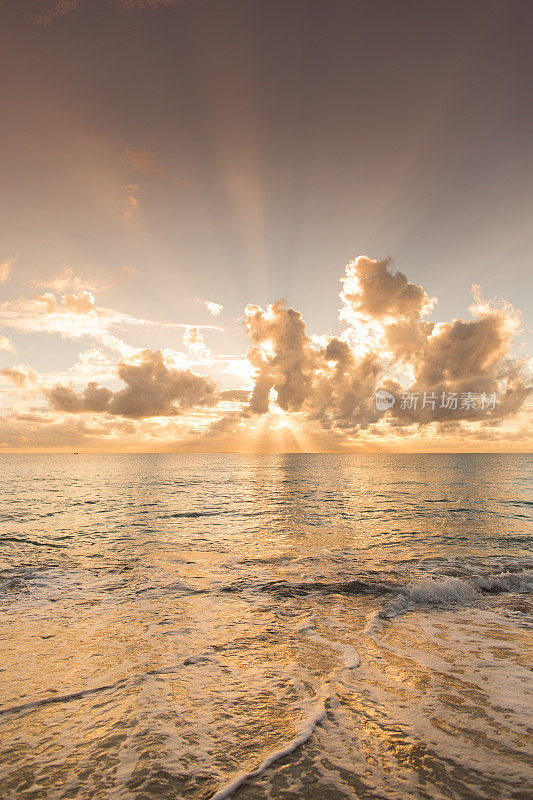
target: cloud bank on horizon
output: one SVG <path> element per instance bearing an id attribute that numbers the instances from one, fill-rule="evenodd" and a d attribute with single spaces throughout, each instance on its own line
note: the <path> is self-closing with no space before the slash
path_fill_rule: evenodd
<path id="1" fill-rule="evenodd" d="M 280 299 L 265 308 L 249 303 L 241 321 L 248 343 L 241 353 L 219 354 L 206 346 L 201 330 L 222 331 L 219 326 L 171 322 L 157 323 L 99 306 L 87 285 L 97 289 L 98 281 L 84 283 L 69 269 L 44 285 L 67 292 L 59 296 L 50 291 L 29 299 L 8 300 L 0 304 L 0 329 L 28 335 L 47 333 L 72 342 L 89 342 L 65 376 L 38 370 L 38 365 L 12 363 L 0 369 L 3 404 L 0 420 L 0 446 L 4 451 L 29 449 L 166 450 L 238 450 L 248 451 L 398 449 L 521 449 L 528 439 L 529 399 L 531 388 L 531 360 L 515 353 L 522 324 L 520 313 L 504 301 L 483 301 L 479 287 L 475 287 L 470 320 L 429 321 L 437 302 L 421 285 L 412 282 L 387 259 L 378 261 L 363 255 L 347 263 L 341 284 L 338 334 L 308 332 L 303 314 Z M 130 331 L 156 331 L 160 327 L 181 332 L 183 349 L 133 345 L 121 338 Z M 222 368 L 235 384 L 223 390 L 212 374 Z M 9 337 L 0 336 L 5 360 L 17 357 Z M 203 301 L 206 313 L 219 317 L 224 307 L 214 301 Z M 389 399 L 384 407 L 375 399 L 380 391 Z"/>

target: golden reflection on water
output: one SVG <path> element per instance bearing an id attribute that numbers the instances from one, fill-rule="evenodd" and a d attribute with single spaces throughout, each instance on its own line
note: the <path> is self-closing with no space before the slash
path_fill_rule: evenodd
<path id="1" fill-rule="evenodd" d="M 324 704 L 326 715 L 310 740 L 268 774 L 279 798 L 352 796 L 397 797 L 421 786 L 419 797 L 467 797 L 473 774 L 481 796 L 489 798 L 495 759 L 506 759 L 504 772 L 520 785 L 527 730 L 526 710 L 512 703 L 512 689 L 526 697 L 527 629 L 513 624 L 527 611 L 525 598 L 485 597 L 471 607 L 420 609 L 369 626 L 369 620 L 414 580 L 457 573 L 467 580 L 464 564 L 488 570 L 516 539 L 516 558 L 522 558 L 523 517 L 517 516 L 516 470 L 507 459 L 301 456 L 216 458 L 84 458 L 21 463 L 6 490 L 6 513 L 17 536 L 5 544 L 0 576 L 4 590 L 0 620 L 0 730 L 2 738 L 0 777 L 7 798 L 157 800 L 161 797 L 208 798 L 236 772 L 249 771 L 300 734 Z M 241 790 L 241 798 L 267 797 L 260 778 Z M 354 646 L 362 662 L 356 669 L 347 669 L 341 653 Z M 510 786 L 497 774 L 500 796 Z"/>

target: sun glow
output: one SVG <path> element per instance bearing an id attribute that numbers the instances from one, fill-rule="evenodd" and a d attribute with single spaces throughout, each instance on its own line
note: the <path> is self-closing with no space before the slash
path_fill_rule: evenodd
<path id="1" fill-rule="evenodd" d="M 289 420 L 287 419 L 282 419 L 277 425 L 273 426 L 272 430 L 278 430 L 289 429 L 291 428 L 291 424 Z"/>

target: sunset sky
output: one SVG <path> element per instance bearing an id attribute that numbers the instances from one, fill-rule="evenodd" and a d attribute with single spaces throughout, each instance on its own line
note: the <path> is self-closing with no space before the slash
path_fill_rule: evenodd
<path id="1" fill-rule="evenodd" d="M 450 451 L 529 451 L 533 444 L 530 409 L 533 224 L 532 3 L 527 0 L 194 0 L 0 0 L 1 165 L 0 224 L 0 452 L 37 451 L 119 452 Z M 378 388 L 394 396 L 394 407 L 384 411 L 375 407 Z"/>

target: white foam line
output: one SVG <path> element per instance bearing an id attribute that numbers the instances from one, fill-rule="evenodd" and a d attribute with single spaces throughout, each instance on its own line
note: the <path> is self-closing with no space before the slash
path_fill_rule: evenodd
<path id="1" fill-rule="evenodd" d="M 344 663 L 343 665 L 343 669 L 352 669 L 358 667 L 360 664 L 360 659 L 358 654 L 354 647 L 340 643 L 332 641 L 316 633 L 311 632 L 309 628 L 299 629 L 308 635 L 312 640 L 326 645 L 341 655 Z"/>
<path id="2" fill-rule="evenodd" d="M 213 795 L 209 800 L 222 800 L 226 798 L 245 782 L 251 778 L 259 776 L 276 761 L 293 752 L 310 739 L 317 725 L 325 718 L 327 711 L 327 704 L 332 698 L 333 691 L 331 690 L 323 695 L 318 705 L 317 711 L 308 719 L 298 735 L 294 738 L 283 748 L 270 754 L 255 770 L 248 772 L 241 772 L 231 781 Z M 322 636 L 315 632 L 312 625 L 308 623 L 297 629 L 298 633 L 304 633 L 313 640 L 325 644 L 333 649 L 342 656 L 344 663 L 339 672 L 359 666 L 360 660 L 356 650 L 352 646 L 334 642 Z M 328 680 L 326 686 L 330 687 L 335 677 L 333 674 Z"/>
<path id="3" fill-rule="evenodd" d="M 254 771 L 239 773 L 233 780 L 224 787 L 216 792 L 211 798 L 211 800 L 222 800 L 227 797 L 246 781 L 261 774 L 276 761 L 285 756 L 291 753 L 310 739 L 317 724 L 323 720 L 326 714 L 326 703 L 331 697 L 326 695 L 321 702 L 321 706 L 306 724 L 303 730 L 283 748 L 270 754 Z"/>

